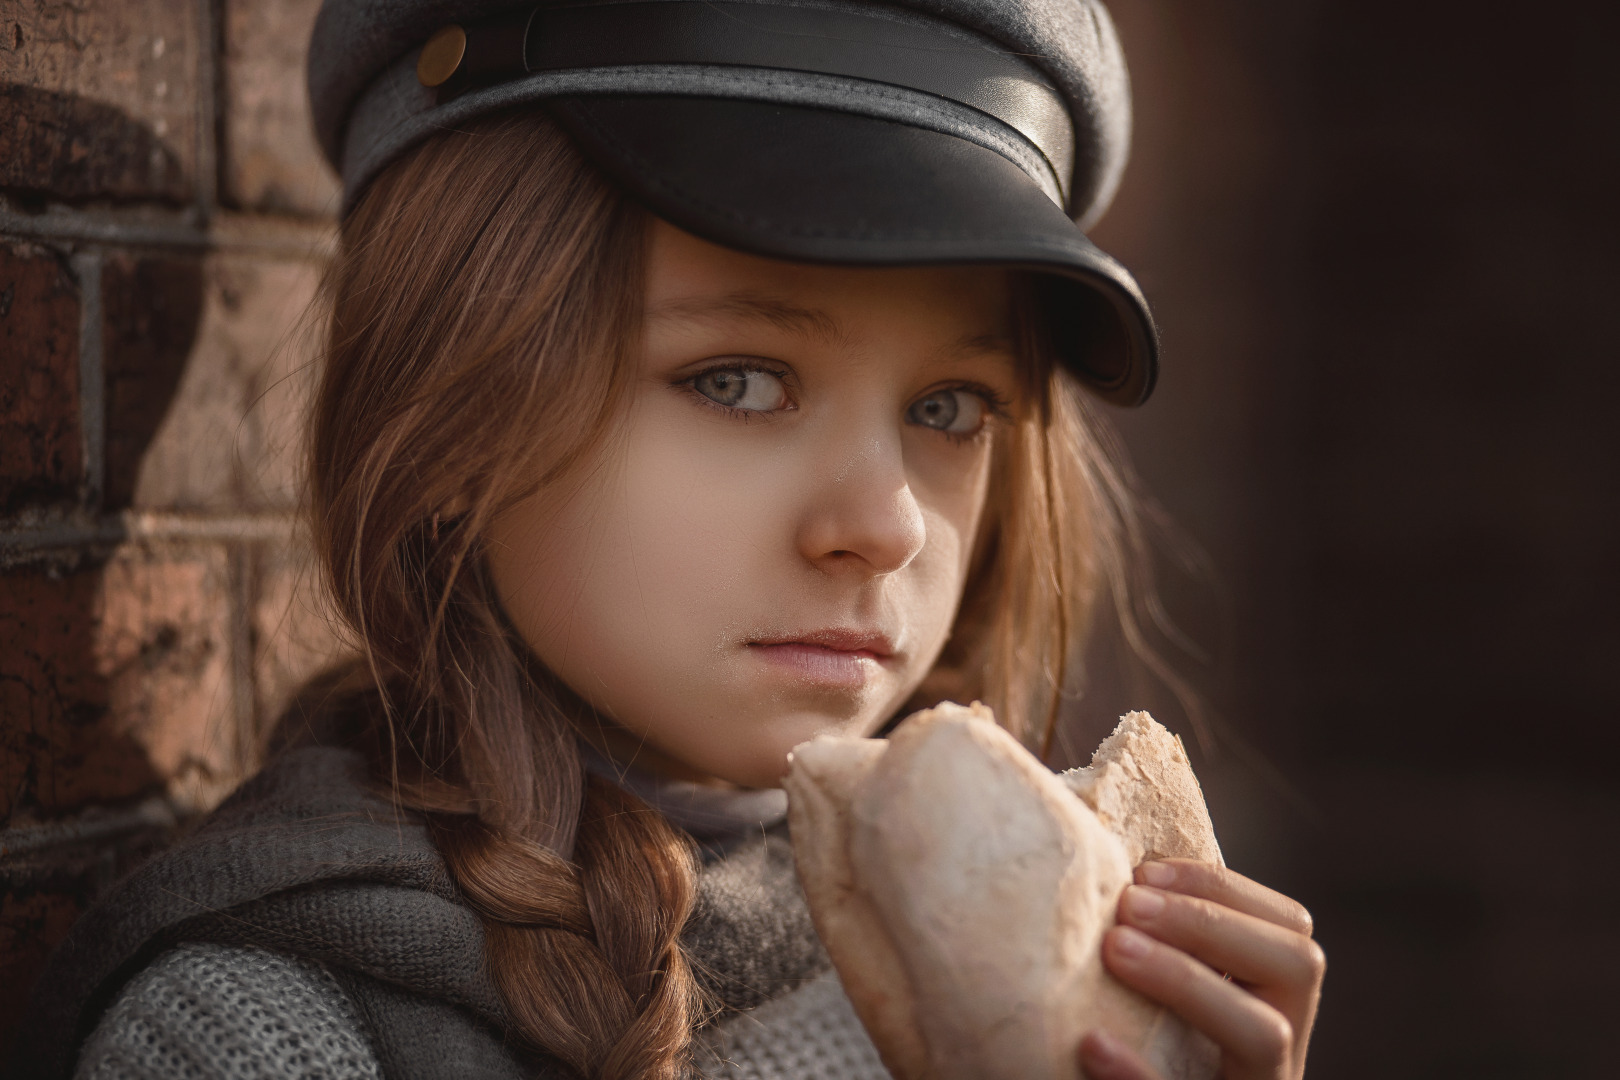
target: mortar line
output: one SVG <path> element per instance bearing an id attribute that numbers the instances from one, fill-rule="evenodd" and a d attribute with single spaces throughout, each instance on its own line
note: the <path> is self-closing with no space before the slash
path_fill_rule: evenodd
<path id="1" fill-rule="evenodd" d="M 0 554 L 26 558 L 33 552 L 47 552 L 82 545 L 117 543 L 127 540 L 162 542 L 282 542 L 294 535 L 298 521 L 292 512 L 245 513 L 205 515 L 127 511 L 95 517 L 84 515 L 61 518 L 0 523 Z"/>
<path id="2" fill-rule="evenodd" d="M 303 261 L 321 261 L 324 229 L 301 222 L 289 222 L 296 234 L 276 237 L 244 235 L 182 223 L 137 223 L 104 219 L 85 211 L 67 210 L 35 215 L 23 214 L 0 206 L 0 235 L 38 240 L 91 243 L 125 247 L 178 248 L 187 250 L 237 252 Z M 258 216 L 244 216 L 243 221 L 252 221 Z"/>
<path id="3" fill-rule="evenodd" d="M 204 248 L 216 246 L 216 242 L 207 231 L 193 225 L 177 223 L 137 224 L 100 220 L 81 211 L 32 215 L 0 208 L 0 234 L 39 239 L 77 241 L 134 246 Z"/>
<path id="4" fill-rule="evenodd" d="M 211 221 L 218 204 L 219 181 L 218 124 L 219 116 L 218 97 L 221 91 L 219 53 L 222 42 L 222 22 L 218 18 L 215 0 L 194 0 L 194 9 L 200 46 L 197 53 L 195 139 L 195 203 L 201 222 L 206 224 Z"/>
<path id="5" fill-rule="evenodd" d="M 102 255 L 98 250 L 77 252 L 71 259 L 81 292 L 78 359 L 81 447 L 84 458 L 84 479 L 80 496 L 80 505 L 86 513 L 94 515 L 101 511 L 105 473 L 105 422 L 106 418 L 102 275 Z"/>
<path id="6" fill-rule="evenodd" d="M 258 741 L 253 629 L 251 616 L 254 588 L 253 552 L 247 544 L 235 543 L 228 548 L 231 635 L 230 654 L 232 704 L 234 719 L 231 753 L 234 765 L 245 777 L 258 764 L 254 759 Z"/>
<path id="7" fill-rule="evenodd" d="M 63 821 L 0 829 L 0 862 L 10 857 L 50 848 L 93 841 L 105 841 L 145 829 L 175 827 L 178 819 L 173 807 L 162 797 L 153 796 L 132 807 L 95 808 Z"/>

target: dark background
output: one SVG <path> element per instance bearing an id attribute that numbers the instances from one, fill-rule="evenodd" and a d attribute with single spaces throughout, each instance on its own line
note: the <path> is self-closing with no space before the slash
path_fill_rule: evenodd
<path id="1" fill-rule="evenodd" d="M 1114 413 L 1146 486 L 1215 571 L 1184 573 L 1162 558 L 1167 606 L 1209 656 L 1178 663 L 1211 713 L 1214 744 L 1194 752 L 1231 865 L 1302 900 L 1313 912 L 1330 963 L 1310 1077 L 1597 1077 L 1617 1074 L 1609 1025 L 1620 1002 L 1620 876 L 1614 853 L 1620 806 L 1614 751 L 1620 746 L 1620 433 L 1620 353 L 1610 313 L 1617 290 L 1617 19 L 1612 4 L 1501 5 L 1281 0 L 1113 1 L 1138 95 L 1138 143 L 1120 198 L 1093 237 L 1137 270 L 1162 322 L 1165 361 L 1158 395 L 1138 414 Z M 1103 674 L 1077 712 L 1082 738 L 1122 708 L 1148 703 L 1195 740 L 1173 696 Z"/>

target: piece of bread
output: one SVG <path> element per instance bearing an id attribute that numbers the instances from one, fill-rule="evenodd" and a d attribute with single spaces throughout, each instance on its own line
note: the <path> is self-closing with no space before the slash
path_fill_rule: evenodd
<path id="1" fill-rule="evenodd" d="M 1131 879 L 1133 850 L 1198 858 L 1219 855 L 1195 780 L 1174 737 L 1142 713 L 1127 717 L 1088 769 L 1060 779 L 998 726 L 988 708 L 945 705 L 909 717 L 887 741 L 823 736 L 795 749 L 787 781 L 796 860 L 815 923 L 861 1020 L 896 1080 L 1077 1080 L 1079 1039 L 1089 1030 L 1102 1027 L 1138 1049 L 1170 1080 L 1208 1080 L 1219 1064 L 1213 1046 L 1171 1014 L 1114 980 L 1100 963 L 1099 940 L 1114 921 L 1118 895 Z M 1072 783 L 1097 801 L 1100 813 L 1072 792 Z"/>
<path id="2" fill-rule="evenodd" d="M 1095 751 L 1090 765 L 1062 773 L 1061 778 L 1096 814 L 1103 824 L 1124 842 L 1131 866 L 1161 858 L 1187 858 L 1224 865 L 1202 793 L 1180 739 L 1143 712 L 1125 714 L 1112 734 Z"/>

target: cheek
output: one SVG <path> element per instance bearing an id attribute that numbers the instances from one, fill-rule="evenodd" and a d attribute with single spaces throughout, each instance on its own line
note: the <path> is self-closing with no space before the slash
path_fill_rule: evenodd
<path id="1" fill-rule="evenodd" d="M 901 621 L 908 631 L 906 646 L 912 660 L 906 673 L 906 682 L 893 705 L 899 706 L 933 666 L 950 636 L 970 555 L 972 534 L 963 535 L 955 519 L 925 510 L 923 515 L 928 531 L 927 544 L 910 565 L 889 584 L 889 602 L 902 617 Z"/>
<path id="2" fill-rule="evenodd" d="M 507 612 L 541 660 L 583 695 L 629 724 L 639 713 L 659 711 L 670 692 L 696 693 L 712 682 L 721 641 L 780 558 L 780 508 L 772 497 L 782 486 L 769 483 L 769 460 L 716 451 L 705 443 L 703 425 L 673 424 L 654 410 L 637 410 L 630 418 L 624 438 L 588 470 L 583 487 L 564 502 L 542 493 L 513 509 L 492 531 L 491 569 Z"/>
<path id="3" fill-rule="evenodd" d="M 735 447 L 709 446 L 702 424 L 672 424 L 656 414 L 646 418 L 640 437 L 628 450 L 615 486 L 605 530 L 613 549 L 601 572 L 615 581 L 614 591 L 649 632 L 700 635 L 703 645 L 714 644 L 728 612 L 742 605 L 781 569 L 784 504 L 783 486 L 771 483 L 771 459 L 737 452 Z"/>
<path id="4" fill-rule="evenodd" d="M 935 436 L 918 433 L 912 437 L 917 448 L 907 447 L 908 479 L 914 495 L 930 519 L 930 542 L 937 536 L 948 544 L 951 557 L 957 560 L 964 575 L 972 554 L 972 547 L 985 511 L 992 469 L 993 445 L 990 441 L 962 446 L 943 442 Z"/>

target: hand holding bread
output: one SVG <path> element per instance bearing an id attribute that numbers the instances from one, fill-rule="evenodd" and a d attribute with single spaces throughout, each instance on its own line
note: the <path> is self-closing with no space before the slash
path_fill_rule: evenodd
<path id="1" fill-rule="evenodd" d="M 1223 1049 L 1169 1007 L 1116 978 L 1104 935 L 1117 935 L 1116 912 L 1139 863 L 1169 858 L 1226 874 L 1196 779 L 1178 740 L 1144 713 L 1127 715 L 1087 768 L 1056 776 L 996 724 L 988 708 L 944 705 L 908 718 L 888 740 L 823 737 L 796 748 L 787 781 L 796 858 L 813 917 L 857 1012 L 896 1080 L 1072 1080 L 1079 1076 L 1079 1047 L 1090 1032 L 1092 1071 L 1113 1052 L 1127 1076 L 1206 1080 L 1222 1069 Z"/>

